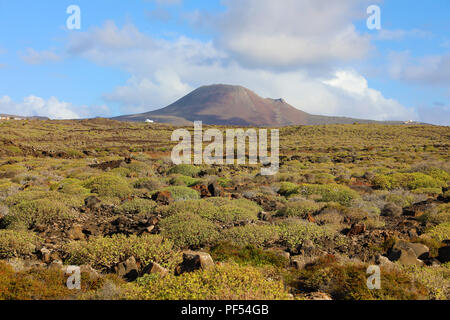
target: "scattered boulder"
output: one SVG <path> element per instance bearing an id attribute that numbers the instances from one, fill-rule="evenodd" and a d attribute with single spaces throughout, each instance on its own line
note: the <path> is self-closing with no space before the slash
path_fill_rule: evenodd
<path id="1" fill-rule="evenodd" d="M 393 203 L 387 203 L 384 207 L 382 211 L 382 215 L 384 216 L 393 217 L 400 217 L 403 213 L 403 211 L 401 207 Z"/>
<path id="2" fill-rule="evenodd" d="M 271 217 L 270 213 L 263 211 L 258 213 L 258 218 L 263 221 L 270 221 Z"/>
<path id="3" fill-rule="evenodd" d="M 225 195 L 224 189 L 218 184 L 216 183 L 212 183 L 208 185 L 208 190 L 210 193 L 212 197 L 221 197 Z"/>
<path id="4" fill-rule="evenodd" d="M 295 256 L 292 256 L 290 260 L 291 266 L 298 270 L 300 270 L 304 269 L 307 265 L 312 263 L 316 261 L 317 259 L 317 257 L 308 256 L 304 255 L 299 255 Z"/>
<path id="5" fill-rule="evenodd" d="M 14 270 L 16 272 L 20 272 L 25 271 L 36 268 L 46 268 L 47 264 L 41 261 L 35 260 L 25 260 L 18 258 L 11 258 L 13 259 L 6 260 L 6 263 L 10 265 Z"/>
<path id="6" fill-rule="evenodd" d="M 87 274 L 91 280 L 99 279 L 101 277 L 100 273 L 96 270 L 91 267 L 93 266 L 87 265 L 82 265 L 81 264 L 80 269 L 81 274 Z"/>
<path id="7" fill-rule="evenodd" d="M 69 239 L 72 240 L 84 240 L 85 238 L 85 236 L 83 232 L 82 226 L 80 225 L 75 224 L 66 232 Z"/>
<path id="8" fill-rule="evenodd" d="M 152 200 L 157 202 L 163 205 L 168 205 L 174 202 L 174 200 L 171 193 L 168 191 L 158 191 L 160 192 L 156 192 L 152 197 Z"/>
<path id="9" fill-rule="evenodd" d="M 327 293 L 319 292 L 311 292 L 313 293 L 308 293 L 303 297 L 307 300 L 321 301 L 322 300 L 333 300 Z"/>
<path id="10" fill-rule="evenodd" d="M 177 267 L 175 271 L 176 275 L 180 275 L 187 272 L 192 272 L 198 270 L 204 270 L 209 268 L 214 267 L 214 261 L 208 253 L 200 252 L 188 251 L 183 253 L 183 262 Z"/>
<path id="11" fill-rule="evenodd" d="M 37 251 L 39 259 L 43 261 L 43 262 L 47 264 L 51 262 L 51 251 L 45 247 L 44 247 Z"/>
<path id="12" fill-rule="evenodd" d="M 168 270 L 157 263 L 153 262 L 152 262 L 144 268 L 142 272 L 142 275 L 147 274 L 157 274 L 163 277 L 167 276 L 169 273 L 169 271 Z"/>
<path id="13" fill-rule="evenodd" d="M 438 259 L 441 263 L 445 263 L 450 262 L 450 246 L 446 246 L 439 248 L 438 255 Z"/>
<path id="14" fill-rule="evenodd" d="M 95 209 L 101 202 L 101 200 L 95 196 L 89 196 L 84 200 L 85 204 L 85 206 L 91 210 Z"/>
<path id="15" fill-rule="evenodd" d="M 366 228 L 365 224 L 360 224 L 354 223 L 356 224 L 353 224 L 347 233 L 347 236 L 354 236 L 362 234 L 366 232 Z"/>
<path id="16" fill-rule="evenodd" d="M 133 281 L 137 279 L 138 277 L 138 266 L 134 257 L 130 257 L 125 261 L 118 264 L 114 269 L 115 273 L 119 276 L 127 280 L 128 281 Z"/>
<path id="17" fill-rule="evenodd" d="M 405 265 L 413 265 L 422 266 L 424 262 L 417 258 L 423 259 L 427 259 L 429 255 L 429 248 L 422 244 L 416 243 L 410 243 L 403 240 L 398 240 L 391 249 L 389 253 L 388 258 L 392 261 L 397 261 Z"/>

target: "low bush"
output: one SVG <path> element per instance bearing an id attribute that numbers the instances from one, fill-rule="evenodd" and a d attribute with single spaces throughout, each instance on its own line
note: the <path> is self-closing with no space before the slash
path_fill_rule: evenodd
<path id="1" fill-rule="evenodd" d="M 75 179 L 63 179 L 57 186 L 57 191 L 61 192 L 62 193 L 76 195 L 82 195 L 86 196 L 90 194 L 90 190 L 82 186 L 83 182 L 81 180 Z"/>
<path id="2" fill-rule="evenodd" d="M 450 203 L 445 203 L 447 204 L 441 204 L 438 206 L 427 211 L 421 216 L 418 219 L 423 222 L 428 222 L 434 224 L 439 224 L 446 223 L 450 222 Z"/>
<path id="3" fill-rule="evenodd" d="M 117 213 L 122 214 L 130 214 L 141 215 L 145 216 L 150 214 L 154 211 L 157 206 L 156 202 L 150 200 L 138 198 L 135 198 L 131 200 L 127 200 L 121 204 L 121 205 L 116 208 Z"/>
<path id="4" fill-rule="evenodd" d="M 131 299 L 157 300 L 280 300 L 289 298 L 288 294 L 281 280 L 277 280 L 271 279 L 260 270 L 254 267 L 247 266 L 245 267 L 232 264 L 225 264 L 203 271 L 197 271 L 193 273 L 186 273 L 179 276 L 170 275 L 163 278 L 152 275 L 148 275 L 138 279 L 136 288 L 130 296 Z"/>
<path id="5" fill-rule="evenodd" d="M 15 257 L 19 257 L 31 255 L 36 249 L 36 247 L 41 241 L 34 233 L 27 231 L 4 230 L 0 230 L 0 259 L 7 259 Z"/>
<path id="6" fill-rule="evenodd" d="M 426 231 L 426 235 L 427 235 L 434 239 L 438 241 L 450 240 L 450 222 L 445 222 L 431 228 Z"/>
<path id="7" fill-rule="evenodd" d="M 211 249 L 211 255 L 214 261 L 227 262 L 233 262 L 241 265 L 264 266 L 287 267 L 290 260 L 273 251 L 268 250 L 264 250 L 258 247 L 251 245 L 247 245 L 244 247 L 239 246 L 229 242 L 222 242 Z"/>
<path id="8" fill-rule="evenodd" d="M 340 300 L 418 300 L 426 298 L 428 294 L 426 287 L 415 281 L 407 275 L 395 269 L 382 269 L 381 274 L 381 289 L 377 290 L 370 290 L 367 285 L 367 265 L 353 263 L 341 264 L 334 261 L 330 258 L 325 259 L 321 259 L 313 265 L 306 266 L 306 268 L 296 273 L 297 277 L 291 284 L 300 291 L 315 292 L 319 291 L 329 293 L 333 299 Z"/>
<path id="9" fill-rule="evenodd" d="M 192 213 L 215 222 L 228 224 L 243 221 L 255 221 L 258 219 L 257 214 L 261 211 L 260 207 L 251 201 L 244 199 L 232 200 L 224 198 L 207 198 L 209 199 L 195 200 L 189 200 L 180 202 L 176 202 L 167 207 L 162 210 L 162 215 L 167 217 L 168 216 L 181 213 Z"/>
<path id="10" fill-rule="evenodd" d="M 342 204 L 340 205 L 349 206 L 352 201 L 356 199 L 360 198 L 359 194 L 355 191 L 346 186 L 336 184 L 320 185 L 309 185 L 305 184 L 307 185 L 302 185 L 299 191 L 301 195 L 308 196 L 317 195 L 321 197 L 317 201 L 324 202 L 336 202 Z"/>
<path id="11" fill-rule="evenodd" d="M 163 237 L 172 240 L 175 246 L 179 248 L 198 248 L 204 246 L 215 244 L 219 237 L 219 233 L 217 227 L 214 223 L 195 214 L 191 213 L 179 213 L 164 219 L 159 224 Z"/>
<path id="12" fill-rule="evenodd" d="M 283 245 L 290 249 L 295 250 L 307 240 L 311 241 L 318 246 L 321 247 L 324 241 L 328 240 L 333 242 L 337 245 L 341 244 L 344 240 L 344 238 L 328 228 L 319 226 L 317 224 L 308 222 L 304 220 L 294 219 L 288 219 L 287 221 L 283 221 L 278 224 L 280 241 Z"/>
<path id="13" fill-rule="evenodd" d="M 199 193 L 195 190 L 187 187 L 181 186 L 172 186 L 163 189 L 160 191 L 168 191 L 171 193 L 172 197 L 175 201 L 182 201 L 199 199 L 200 197 Z"/>
<path id="14" fill-rule="evenodd" d="M 23 201 L 16 205 L 10 208 L 10 214 L 4 218 L 8 227 L 18 229 L 24 227 L 28 229 L 31 229 L 38 225 L 51 225 L 57 221 L 68 220 L 74 217 L 74 212 L 64 203 L 58 200 L 47 198 L 40 199 L 28 201 Z"/>
<path id="15" fill-rule="evenodd" d="M 279 230 L 277 226 L 271 225 L 246 225 L 244 226 L 232 227 L 221 232 L 221 239 L 226 242 L 229 242 L 241 246 L 252 245 L 260 247 L 265 246 L 269 246 L 273 244 L 279 240 Z"/>
<path id="16" fill-rule="evenodd" d="M 322 206 L 314 201 L 308 200 L 303 201 L 298 201 L 288 202 L 284 207 L 277 211 L 277 215 L 284 217 L 295 217 L 305 219 L 310 215 L 314 215 Z"/>
<path id="17" fill-rule="evenodd" d="M 159 235 L 126 236 L 121 234 L 117 234 L 110 237 L 93 237 L 86 241 L 75 241 L 67 244 L 64 248 L 69 257 L 67 261 L 69 264 L 78 265 L 89 264 L 99 270 L 107 270 L 132 256 L 145 265 L 151 262 L 155 262 L 160 264 L 165 267 L 172 269 L 179 261 L 179 254 L 174 249 L 171 240 L 165 240 Z"/>
<path id="18" fill-rule="evenodd" d="M 288 197 L 292 195 L 298 194 L 300 187 L 299 185 L 289 182 L 282 182 L 278 191 L 279 194 L 283 196 Z"/>
<path id="19" fill-rule="evenodd" d="M 167 172 L 170 174 L 181 174 L 181 175 L 193 177 L 198 175 L 201 170 L 200 168 L 192 165 L 186 164 L 181 164 L 172 168 Z"/>
<path id="20" fill-rule="evenodd" d="M 112 174 L 102 174 L 102 175 L 92 178 L 83 183 L 83 187 L 90 189 L 91 192 L 99 195 L 99 196 L 124 198 L 130 195 L 132 191 L 128 185 L 127 181 L 123 178 Z"/>
<path id="21" fill-rule="evenodd" d="M 22 165 L 18 164 L 6 164 L 8 165 L 4 165 L 0 166 L 0 178 L 12 178 L 27 171 L 27 168 Z"/>
<path id="22" fill-rule="evenodd" d="M 191 187 L 201 183 L 201 180 L 187 176 L 179 175 L 175 175 L 177 176 L 173 176 L 170 180 L 170 184 L 176 186 L 184 186 Z"/>
<path id="23" fill-rule="evenodd" d="M 424 188 L 441 188 L 447 186 L 447 183 L 441 180 L 435 178 L 426 174 L 419 172 L 415 172 L 413 173 L 396 173 L 389 175 L 376 175 L 372 181 L 375 187 L 381 189 L 390 190 L 402 188 L 405 189 L 414 190 Z"/>

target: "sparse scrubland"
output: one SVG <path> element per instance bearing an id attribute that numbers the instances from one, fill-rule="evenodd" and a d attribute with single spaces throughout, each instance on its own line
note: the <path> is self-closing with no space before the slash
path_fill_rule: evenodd
<path id="1" fill-rule="evenodd" d="M 336 299 L 450 299 L 450 190 L 450 128 L 433 126 L 341 125 L 289 127 L 280 129 L 280 170 L 275 176 L 261 176 L 258 165 L 209 166 L 173 165 L 170 159 L 172 127 L 168 125 L 118 122 L 101 119 L 77 121 L 0 121 L 0 299 L 313 299 L 317 297 Z M 81 266 L 81 290 L 69 290 L 66 286 L 65 266 Z M 366 269 L 370 264 L 381 267 L 381 290 L 368 290 Z"/>

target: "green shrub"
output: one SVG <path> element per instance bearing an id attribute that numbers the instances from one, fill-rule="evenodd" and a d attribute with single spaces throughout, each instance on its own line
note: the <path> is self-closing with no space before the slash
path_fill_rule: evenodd
<path id="1" fill-rule="evenodd" d="M 138 198 L 133 198 L 135 199 L 125 201 L 117 208 L 116 209 L 118 213 L 130 214 L 143 215 L 145 216 L 149 214 L 154 213 L 153 212 L 157 206 L 156 202 L 149 200 Z"/>
<path id="2" fill-rule="evenodd" d="M 222 242 L 211 249 L 211 255 L 214 261 L 229 262 L 234 262 L 240 265 L 265 266 L 287 267 L 290 260 L 273 251 L 269 250 L 264 250 L 258 247 L 252 245 L 248 245 L 244 247 L 239 246 L 229 242 Z"/>
<path id="3" fill-rule="evenodd" d="M 243 267 L 231 264 L 224 264 L 224 265 L 202 271 L 197 271 L 193 273 L 186 273 L 179 276 L 169 275 L 163 278 L 152 275 L 147 275 L 137 280 L 137 288 L 133 292 L 129 298 L 133 299 L 154 300 L 274 300 L 289 299 L 288 293 L 285 289 L 282 281 L 271 279 L 258 269 L 254 267 Z"/>
<path id="4" fill-rule="evenodd" d="M 336 202 L 342 204 L 340 205 L 349 206 L 352 201 L 356 199 L 360 198 L 359 194 L 355 191 L 346 186 L 336 184 L 322 185 L 310 185 L 306 184 L 301 186 L 300 194 L 306 196 L 317 195 L 321 197 L 317 201 L 326 202 Z"/>
<path id="5" fill-rule="evenodd" d="M 428 290 L 422 285 L 416 282 L 409 276 L 396 269 L 381 269 L 381 290 L 370 290 L 367 285 L 367 265 L 353 263 L 341 264 L 334 262 L 332 257 L 328 257 L 320 260 L 312 265 L 306 266 L 306 268 L 296 273 L 297 277 L 292 283 L 293 286 L 302 291 L 311 292 L 319 291 L 329 293 L 333 299 L 338 300 L 418 300 L 426 298 L 428 294 Z"/>
<path id="6" fill-rule="evenodd" d="M 5 219 L 9 228 L 19 228 L 23 227 L 31 229 L 38 225 L 50 225 L 61 220 L 68 220 L 74 217 L 74 214 L 67 205 L 58 200 L 46 198 L 28 201 L 23 201 L 16 205 L 10 208 L 10 214 Z"/>
<path id="7" fill-rule="evenodd" d="M 163 189 L 163 191 L 169 191 L 175 201 L 182 201 L 199 199 L 200 197 L 199 193 L 195 190 L 187 187 L 181 186 L 173 186 Z"/>
<path id="8" fill-rule="evenodd" d="M 163 216 L 168 216 L 181 213 L 192 213 L 212 221 L 229 224 L 231 223 L 243 221 L 256 221 L 258 218 L 258 213 L 262 210 L 259 206 L 248 200 L 244 199 L 232 200 L 224 198 L 207 198 L 209 199 L 195 200 L 189 200 L 180 202 L 176 202 L 165 208 L 161 211 Z"/>
<path id="9" fill-rule="evenodd" d="M 279 232 L 280 242 L 285 246 L 290 249 L 296 249 L 300 246 L 307 240 L 309 240 L 320 247 L 325 240 L 329 240 L 333 241 L 336 245 L 340 244 L 344 239 L 328 228 L 319 226 L 314 223 L 311 223 L 304 220 L 294 219 L 289 219 L 286 221 L 280 222 L 278 226 Z"/>
<path id="10" fill-rule="evenodd" d="M 219 237 L 219 233 L 215 224 L 212 222 L 192 213 L 179 213 L 181 214 L 176 214 L 162 220 L 159 225 L 160 225 L 161 233 L 163 237 L 172 240 L 175 246 L 181 248 L 196 248 L 208 245 L 214 245 Z"/>
<path id="11" fill-rule="evenodd" d="M 132 256 L 136 258 L 144 266 L 151 262 L 155 262 L 172 270 L 179 261 L 179 253 L 173 249 L 173 245 L 171 241 L 165 240 L 159 235 L 144 235 L 140 236 L 132 235 L 128 237 L 122 234 L 118 234 L 110 237 L 93 237 L 86 241 L 75 241 L 67 244 L 64 249 L 69 256 L 66 263 L 77 265 L 89 264 L 99 270 L 107 270 Z"/>
<path id="12" fill-rule="evenodd" d="M 64 179 L 58 184 L 57 189 L 59 192 L 67 194 L 78 195 L 82 195 L 86 196 L 90 194 L 90 191 L 82 186 L 82 181 L 77 179 Z"/>
<path id="13" fill-rule="evenodd" d="M 201 170 L 200 168 L 192 165 L 186 164 L 180 164 L 170 169 L 168 173 L 171 174 L 181 174 L 181 175 L 193 177 L 198 175 Z"/>
<path id="14" fill-rule="evenodd" d="M 294 217 L 306 219 L 308 215 L 312 215 L 319 210 L 320 210 L 321 206 L 317 203 L 313 201 L 309 200 L 302 201 L 288 202 L 284 207 L 277 211 L 277 215 L 284 217 Z"/>
<path id="15" fill-rule="evenodd" d="M 163 185 L 161 181 L 156 178 L 149 177 L 147 178 L 141 178 L 135 181 L 133 185 L 134 188 L 141 189 L 147 189 L 151 191 L 157 190 L 161 188 Z"/>
<path id="16" fill-rule="evenodd" d="M 184 186 L 191 187 L 201 183 L 201 180 L 186 176 L 180 175 L 176 175 L 170 179 L 170 184 L 176 186 Z"/>
<path id="17" fill-rule="evenodd" d="M 423 222 L 427 222 L 435 224 L 439 224 L 446 223 L 450 222 L 450 203 L 445 203 L 447 204 L 442 204 L 434 208 L 428 210 L 421 216 L 418 219 Z"/>
<path id="18" fill-rule="evenodd" d="M 273 244 L 279 240 L 279 230 L 276 226 L 272 225 L 246 225 L 244 226 L 232 227 L 221 232 L 221 239 L 226 242 L 229 242 L 241 246 L 252 245 L 260 247 L 263 246 L 269 246 Z"/>
<path id="19" fill-rule="evenodd" d="M 6 164 L 8 165 L 4 165 L 0 166 L 0 178 L 12 178 L 18 175 L 27 171 L 27 170 L 23 165 L 17 164 Z"/>
<path id="20" fill-rule="evenodd" d="M 278 193 L 283 196 L 288 197 L 292 195 L 298 194 L 300 187 L 299 185 L 289 182 L 283 182 L 280 184 L 280 188 L 278 192 Z"/>
<path id="21" fill-rule="evenodd" d="M 6 259 L 30 255 L 36 250 L 36 246 L 42 241 L 33 233 L 28 231 L 0 230 L 0 259 Z"/>
<path id="22" fill-rule="evenodd" d="M 417 194 L 424 194 L 431 195 L 435 196 L 443 194 L 443 192 L 441 188 L 420 188 L 412 190 L 412 193 Z"/>
<path id="23" fill-rule="evenodd" d="M 433 227 L 428 230 L 427 230 L 426 234 L 438 241 L 450 240 L 450 222 L 445 222 Z"/>
<path id="24" fill-rule="evenodd" d="M 389 175 L 376 175 L 372 181 L 372 182 L 376 188 L 388 190 L 403 188 L 404 189 L 414 190 L 422 188 L 440 188 L 445 187 L 447 183 L 426 174 L 419 172 L 415 172 L 413 173 L 396 173 Z"/>
<path id="25" fill-rule="evenodd" d="M 92 178 L 85 182 L 83 186 L 89 189 L 93 193 L 99 194 L 99 196 L 124 198 L 130 195 L 132 191 L 128 185 L 127 181 L 125 179 L 115 175 L 109 174 L 102 174 L 102 175 Z"/>

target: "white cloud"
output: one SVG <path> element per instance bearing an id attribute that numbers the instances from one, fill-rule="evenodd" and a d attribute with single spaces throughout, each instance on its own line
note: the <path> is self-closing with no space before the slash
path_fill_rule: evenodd
<path id="1" fill-rule="evenodd" d="M 0 97 L 0 113 L 11 114 L 22 116 L 45 116 L 54 119 L 76 119 L 89 116 L 92 113 L 102 114 L 108 113 L 106 106 L 104 106 L 93 108 L 88 108 L 87 106 L 77 107 L 67 102 L 59 101 L 56 97 L 52 97 L 46 100 L 40 97 L 31 95 L 26 97 L 20 102 L 15 102 L 8 96 Z"/>
<path id="2" fill-rule="evenodd" d="M 428 56 L 420 58 L 412 58 L 408 52 L 393 52 L 389 55 L 390 65 L 390 75 L 395 79 L 401 80 L 414 83 L 434 85 L 441 85 L 445 87 L 450 87 L 450 53 L 448 53 L 441 55 Z"/>
<path id="3" fill-rule="evenodd" d="M 341 0 L 337 1 L 319 0 L 285 0 L 281 5 L 279 1 L 268 0 L 224 0 L 227 10 L 221 16 L 211 18 L 210 24 L 216 25 L 219 33 L 217 41 L 222 47 L 231 52 L 244 66 L 269 67 L 293 67 L 328 64 L 341 61 L 348 61 L 364 57 L 371 48 L 369 37 L 357 32 L 352 21 L 362 17 L 361 13 L 365 13 L 364 5 L 369 1 L 361 0 Z"/>
<path id="4" fill-rule="evenodd" d="M 57 55 L 57 54 L 51 51 L 37 51 L 32 48 L 27 48 L 26 53 L 21 56 L 22 60 L 29 64 L 35 65 L 44 63 L 49 62 L 61 61 L 61 57 Z"/>

